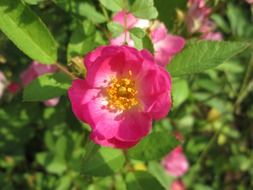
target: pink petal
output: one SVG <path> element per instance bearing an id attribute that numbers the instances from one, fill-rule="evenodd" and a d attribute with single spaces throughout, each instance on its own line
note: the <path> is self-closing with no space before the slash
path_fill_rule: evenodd
<path id="1" fill-rule="evenodd" d="M 123 26 L 128 29 L 130 29 L 137 23 L 137 19 L 133 14 L 125 12 L 126 11 L 121 11 L 117 13 L 116 14 L 113 18 L 113 21 L 116 22 L 117 22 Z"/>
<path id="2" fill-rule="evenodd" d="M 93 133 L 91 133 L 90 137 L 94 142 L 94 143 L 104 146 L 118 148 L 123 149 L 127 149 L 132 147 L 138 143 L 138 141 L 135 142 L 121 141 L 115 138 L 108 139 L 104 139 L 106 138 L 100 136 L 100 135 Z"/>
<path id="3" fill-rule="evenodd" d="M 68 95 L 70 99 L 72 107 L 72 109 L 77 118 L 85 122 L 92 123 L 88 114 L 84 113 L 86 112 L 86 104 L 91 101 L 99 97 L 100 89 L 93 89 L 89 86 L 85 80 L 77 79 L 72 82 L 72 86 L 70 87 L 68 91 Z"/>
<path id="4" fill-rule="evenodd" d="M 159 22 L 157 27 L 156 25 L 156 28 L 152 30 L 151 31 L 151 38 L 153 43 L 155 43 L 165 39 L 167 35 L 168 32 L 166 26 L 164 24 L 160 23 Z"/>
<path id="5" fill-rule="evenodd" d="M 170 89 L 171 91 L 171 82 L 170 77 L 167 72 L 158 66 L 157 72 L 156 70 L 154 70 L 149 72 L 144 76 L 143 77 L 141 81 L 140 86 L 143 86 L 140 92 L 139 93 L 139 99 L 143 101 L 142 102 L 144 107 L 144 111 L 148 113 L 155 119 L 160 119 L 166 116 L 170 110 L 171 104 Z M 145 85 L 145 84 L 149 84 L 150 85 Z"/>
<path id="6" fill-rule="evenodd" d="M 163 159 L 162 164 L 167 172 L 171 175 L 174 176 L 178 177 L 183 175 L 184 174 L 188 171 L 189 165 L 187 160 L 184 154 L 183 153 L 182 149 L 180 146 L 176 148 Z"/>
<path id="7" fill-rule="evenodd" d="M 119 119 L 118 124 L 118 130 L 115 137 L 120 140 L 127 141 L 137 141 L 144 137 L 148 134 L 152 127 L 152 119 L 148 115 L 143 113 L 139 113 L 136 111 L 130 111 L 121 115 L 118 119 Z"/>

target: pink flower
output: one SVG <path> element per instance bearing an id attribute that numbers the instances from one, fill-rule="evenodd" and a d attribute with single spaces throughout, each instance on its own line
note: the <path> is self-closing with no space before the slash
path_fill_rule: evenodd
<path id="1" fill-rule="evenodd" d="M 188 30 L 192 33 L 198 32 L 202 26 L 206 21 L 208 19 L 211 12 L 211 9 L 205 5 L 205 0 L 188 0 L 188 8 L 189 6 L 188 12 L 186 18 L 186 22 Z"/>
<path id="2" fill-rule="evenodd" d="M 13 82 L 11 82 L 7 87 L 8 92 L 12 94 L 16 94 L 20 89 L 21 88 L 19 83 Z"/>
<path id="3" fill-rule="evenodd" d="M 248 2 L 246 3 L 253 4 L 253 0 L 245 0 Z"/>
<path id="4" fill-rule="evenodd" d="M 5 88 L 7 83 L 7 79 L 5 77 L 4 73 L 0 71 L 0 100 L 2 96 L 4 92 L 4 90 Z"/>
<path id="5" fill-rule="evenodd" d="M 223 39 L 223 35 L 219 32 L 215 32 L 216 28 L 216 24 L 210 19 L 210 15 L 212 11 L 211 8 L 207 7 L 205 3 L 205 0 L 188 0 L 188 4 L 189 8 L 186 19 L 186 23 L 188 28 L 189 33 L 197 33 L 197 32 L 202 34 L 200 38 L 202 39 L 219 41 Z"/>
<path id="6" fill-rule="evenodd" d="M 124 32 L 119 36 L 115 38 L 110 40 L 110 44 L 113 45 L 122 45 L 126 42 L 129 46 L 134 47 L 134 43 L 130 36 L 130 34 L 129 30 L 135 27 L 143 28 L 143 29 L 148 27 L 149 25 L 149 21 L 144 19 L 139 19 L 137 18 L 132 14 L 125 11 L 121 11 L 117 13 L 116 14 L 113 18 L 113 21 L 119 24 L 124 28 Z"/>
<path id="7" fill-rule="evenodd" d="M 178 179 L 177 179 L 173 181 L 170 188 L 168 189 L 171 190 L 186 190 L 185 186 L 182 180 Z"/>
<path id="8" fill-rule="evenodd" d="M 181 176 L 185 173 L 186 173 L 189 167 L 189 165 L 187 159 L 183 153 L 183 150 L 181 146 L 179 146 L 172 151 L 162 160 L 162 164 L 165 169 L 169 175 L 177 177 Z"/>
<path id="9" fill-rule="evenodd" d="M 27 86 L 30 82 L 34 80 L 40 76 L 43 75 L 47 73 L 53 73 L 57 71 L 57 67 L 53 65 L 49 65 L 41 64 L 35 61 L 33 61 L 31 65 L 24 71 L 21 73 L 20 77 L 24 86 Z M 44 104 L 47 106 L 53 106 L 57 105 L 59 101 L 59 97 L 55 97 L 57 98 L 54 98 L 44 101 Z"/>
<path id="10" fill-rule="evenodd" d="M 176 36 L 169 34 L 166 27 L 163 23 L 158 23 L 158 22 L 154 24 L 155 26 L 151 28 L 151 39 L 154 45 L 155 55 L 155 59 L 156 63 L 161 64 L 159 65 L 165 66 L 170 62 L 174 55 L 180 52 L 183 48 L 185 44 L 185 40 L 181 37 L 180 36 Z"/>
<path id="11" fill-rule="evenodd" d="M 203 39 L 208 40 L 219 41 L 223 40 L 223 35 L 219 32 L 210 32 L 205 34 L 204 34 L 200 37 Z"/>
<path id="12" fill-rule="evenodd" d="M 90 125 L 92 130 L 91 135 L 91 139 L 96 143 L 105 146 L 120 148 L 129 148 L 135 145 L 150 132 L 153 119 L 160 119 L 166 116 L 171 106 L 171 79 L 167 72 L 161 67 L 155 63 L 151 54 L 145 50 L 139 51 L 133 48 L 126 46 L 101 46 L 87 55 L 85 58 L 85 64 L 87 71 L 86 80 L 79 79 L 74 80 L 71 87 L 68 91 L 68 94 L 72 105 L 72 109 L 77 118 Z"/>

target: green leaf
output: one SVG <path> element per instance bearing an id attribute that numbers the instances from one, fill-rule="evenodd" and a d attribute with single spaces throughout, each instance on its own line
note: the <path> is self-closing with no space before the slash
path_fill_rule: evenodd
<path id="1" fill-rule="evenodd" d="M 182 79 L 178 80 L 177 78 L 177 80 L 173 80 L 172 90 L 173 106 L 173 107 L 177 107 L 181 105 L 188 97 L 189 93 L 189 87 L 187 81 Z"/>
<path id="2" fill-rule="evenodd" d="M 120 11 L 127 7 L 126 3 L 125 2 L 127 1 L 121 0 L 99 0 L 99 1 L 103 6 L 109 10 L 113 11 L 114 12 Z"/>
<path id="3" fill-rule="evenodd" d="M 111 175 L 118 171 L 122 168 L 125 161 L 125 158 L 122 152 L 122 151 L 116 149 L 108 148 L 103 148 L 103 147 L 99 149 L 97 153 L 93 154 L 91 158 L 87 160 L 87 159 L 83 162 L 83 166 L 81 172 L 82 174 L 94 176 L 104 176 Z"/>
<path id="4" fill-rule="evenodd" d="M 163 167 L 160 163 L 155 161 L 151 161 L 148 165 L 148 171 L 160 182 L 163 187 L 167 189 L 175 177 L 168 175 Z"/>
<path id="5" fill-rule="evenodd" d="M 143 37 L 143 48 L 148 50 L 149 52 L 154 53 L 154 47 L 152 42 L 149 36 L 148 35 L 145 35 L 144 39 Z"/>
<path id="6" fill-rule="evenodd" d="M 67 52 L 67 57 L 68 61 L 72 58 L 76 56 L 82 56 L 92 50 L 99 45 L 101 45 L 96 38 L 98 32 L 95 31 L 95 28 L 92 22 L 86 20 L 81 24 L 77 25 L 76 29 L 73 32 L 71 36 L 70 41 L 68 45 Z"/>
<path id="7" fill-rule="evenodd" d="M 47 64 L 54 64 L 57 60 L 57 47 L 56 43 L 54 39 L 42 21 L 25 5 L 19 0 L 0 0 L 0 28 L 13 43 L 21 50 L 31 58 L 42 63 Z"/>
<path id="8" fill-rule="evenodd" d="M 90 20 L 94 23 L 98 24 L 101 23 L 105 22 L 107 20 L 105 16 L 97 11 L 94 6 L 88 3 L 79 2 L 81 3 L 76 3 L 76 9 L 74 9 L 74 13 L 81 15 L 79 16 L 84 16 Z"/>
<path id="9" fill-rule="evenodd" d="M 146 49 L 150 51 L 152 54 L 154 51 L 153 44 L 151 40 L 147 34 L 146 35 L 145 31 L 139 28 L 132 28 L 130 31 L 130 36 L 131 38 L 134 42 L 135 48 L 140 49 L 138 50 Z"/>
<path id="10" fill-rule="evenodd" d="M 155 7 L 154 6 L 154 1 L 152 0 L 135 0 L 135 1 L 131 8 L 131 12 L 137 17 L 145 19 L 153 19 L 157 18 L 158 14 L 158 13 Z"/>
<path id="11" fill-rule="evenodd" d="M 114 38 L 118 37 L 122 32 L 123 34 L 124 29 L 123 26 L 116 22 L 109 22 L 107 25 L 107 26 L 109 30 L 112 34 L 113 39 Z"/>
<path id="12" fill-rule="evenodd" d="M 65 95 L 68 88 L 70 87 L 71 81 L 69 77 L 62 73 L 54 73 L 52 74 L 46 74 L 34 80 L 24 89 L 23 100 L 26 101 L 42 101 L 55 97 L 63 95 Z"/>
<path id="13" fill-rule="evenodd" d="M 227 42 L 221 41 L 223 42 L 209 41 L 201 41 L 197 42 L 188 42 L 188 44 L 181 53 L 180 53 L 173 58 L 171 63 L 166 66 L 172 77 L 178 77 L 184 75 L 197 73 L 209 69 L 214 68 L 230 58 L 241 52 L 246 49 L 249 45 L 247 43 L 237 42 Z"/>
<path id="14" fill-rule="evenodd" d="M 174 136 L 170 135 L 169 134 L 162 131 L 158 131 L 160 132 L 155 132 L 151 133 L 148 137 L 144 138 L 141 142 L 134 147 L 128 150 L 128 154 L 130 158 L 147 161 L 152 160 L 157 160 L 162 158 L 163 157 L 178 145 L 179 143 Z"/>
<path id="15" fill-rule="evenodd" d="M 144 38 L 145 34 L 145 31 L 140 28 L 135 27 L 131 29 L 130 28 L 130 33 L 134 35 L 139 38 Z"/>
<path id="16" fill-rule="evenodd" d="M 128 190 L 164 190 L 164 189 L 157 179 L 150 174 L 146 172 L 137 172 L 133 173 L 128 173 L 126 177 L 127 189 Z"/>

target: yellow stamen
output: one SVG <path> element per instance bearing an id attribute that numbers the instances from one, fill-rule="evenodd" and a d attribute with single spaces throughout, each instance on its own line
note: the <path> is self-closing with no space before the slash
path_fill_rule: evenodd
<path id="1" fill-rule="evenodd" d="M 132 73 L 130 70 L 128 73 L 129 75 L 125 78 L 121 78 L 117 79 L 117 78 L 112 79 L 110 84 L 107 88 L 106 90 L 108 101 L 108 107 L 111 109 L 115 110 L 119 110 L 123 111 L 128 110 L 137 105 L 138 105 L 138 101 L 136 97 L 136 96 L 138 92 L 136 89 L 134 81 L 131 79 Z"/>

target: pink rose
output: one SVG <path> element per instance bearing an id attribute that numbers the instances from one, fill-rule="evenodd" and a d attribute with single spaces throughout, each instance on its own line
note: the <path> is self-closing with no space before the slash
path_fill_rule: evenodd
<path id="1" fill-rule="evenodd" d="M 171 190 L 186 190 L 185 186 L 182 180 L 178 179 L 177 179 L 173 181 L 170 188 L 168 189 Z"/>
<path id="2" fill-rule="evenodd" d="M 185 44 L 185 39 L 179 36 L 176 36 L 169 34 L 166 27 L 163 23 L 159 23 L 157 22 L 154 27 L 151 28 L 151 39 L 154 45 L 155 55 L 155 59 L 156 63 L 161 64 L 159 65 L 165 66 L 169 63 L 174 55 L 180 52 L 183 48 Z"/>
<path id="3" fill-rule="evenodd" d="M 40 76 L 43 75 L 47 73 L 53 73 L 57 71 L 57 67 L 53 65 L 49 65 L 41 64 L 35 61 L 33 61 L 31 65 L 24 71 L 21 73 L 20 77 L 24 86 L 27 86 L 30 82 L 34 80 Z M 59 97 L 55 97 L 57 98 L 54 98 L 44 101 L 44 104 L 47 106 L 53 106 L 57 105 L 59 101 Z"/>
<path id="4" fill-rule="evenodd" d="M 119 36 L 110 40 L 110 44 L 113 45 L 122 45 L 126 42 L 129 46 L 134 47 L 134 43 L 130 36 L 130 34 L 129 30 L 135 27 L 143 28 L 143 29 L 148 27 L 149 25 L 149 21 L 144 19 L 139 19 L 137 18 L 132 14 L 125 11 L 121 11 L 117 13 L 116 13 L 114 17 L 113 16 L 113 21 L 119 24 L 124 28 L 124 32 Z"/>
<path id="5" fill-rule="evenodd" d="M 166 116 L 170 109 L 171 105 L 171 80 L 169 74 L 161 67 L 155 63 L 151 54 L 145 50 L 139 51 L 133 48 L 126 46 L 102 46 L 89 53 L 85 58 L 85 65 L 87 70 L 87 74 L 84 80 L 80 79 L 74 80 L 68 92 L 69 97 L 72 105 L 72 109 L 77 118 L 90 125 L 92 130 L 91 135 L 91 139 L 96 143 L 105 146 L 120 148 L 130 148 L 136 144 L 149 133 L 152 127 L 152 119 L 160 119 Z"/>
<path id="6" fill-rule="evenodd" d="M 7 79 L 5 77 L 4 73 L 0 71 L 0 100 L 2 96 L 4 92 L 4 90 L 5 88 L 7 83 Z"/>
<path id="7" fill-rule="evenodd" d="M 187 172 L 189 167 L 189 165 L 187 159 L 183 153 L 183 150 L 181 146 L 179 146 L 172 151 L 162 160 L 162 164 L 166 171 L 169 175 L 177 177 L 181 176 Z"/>

